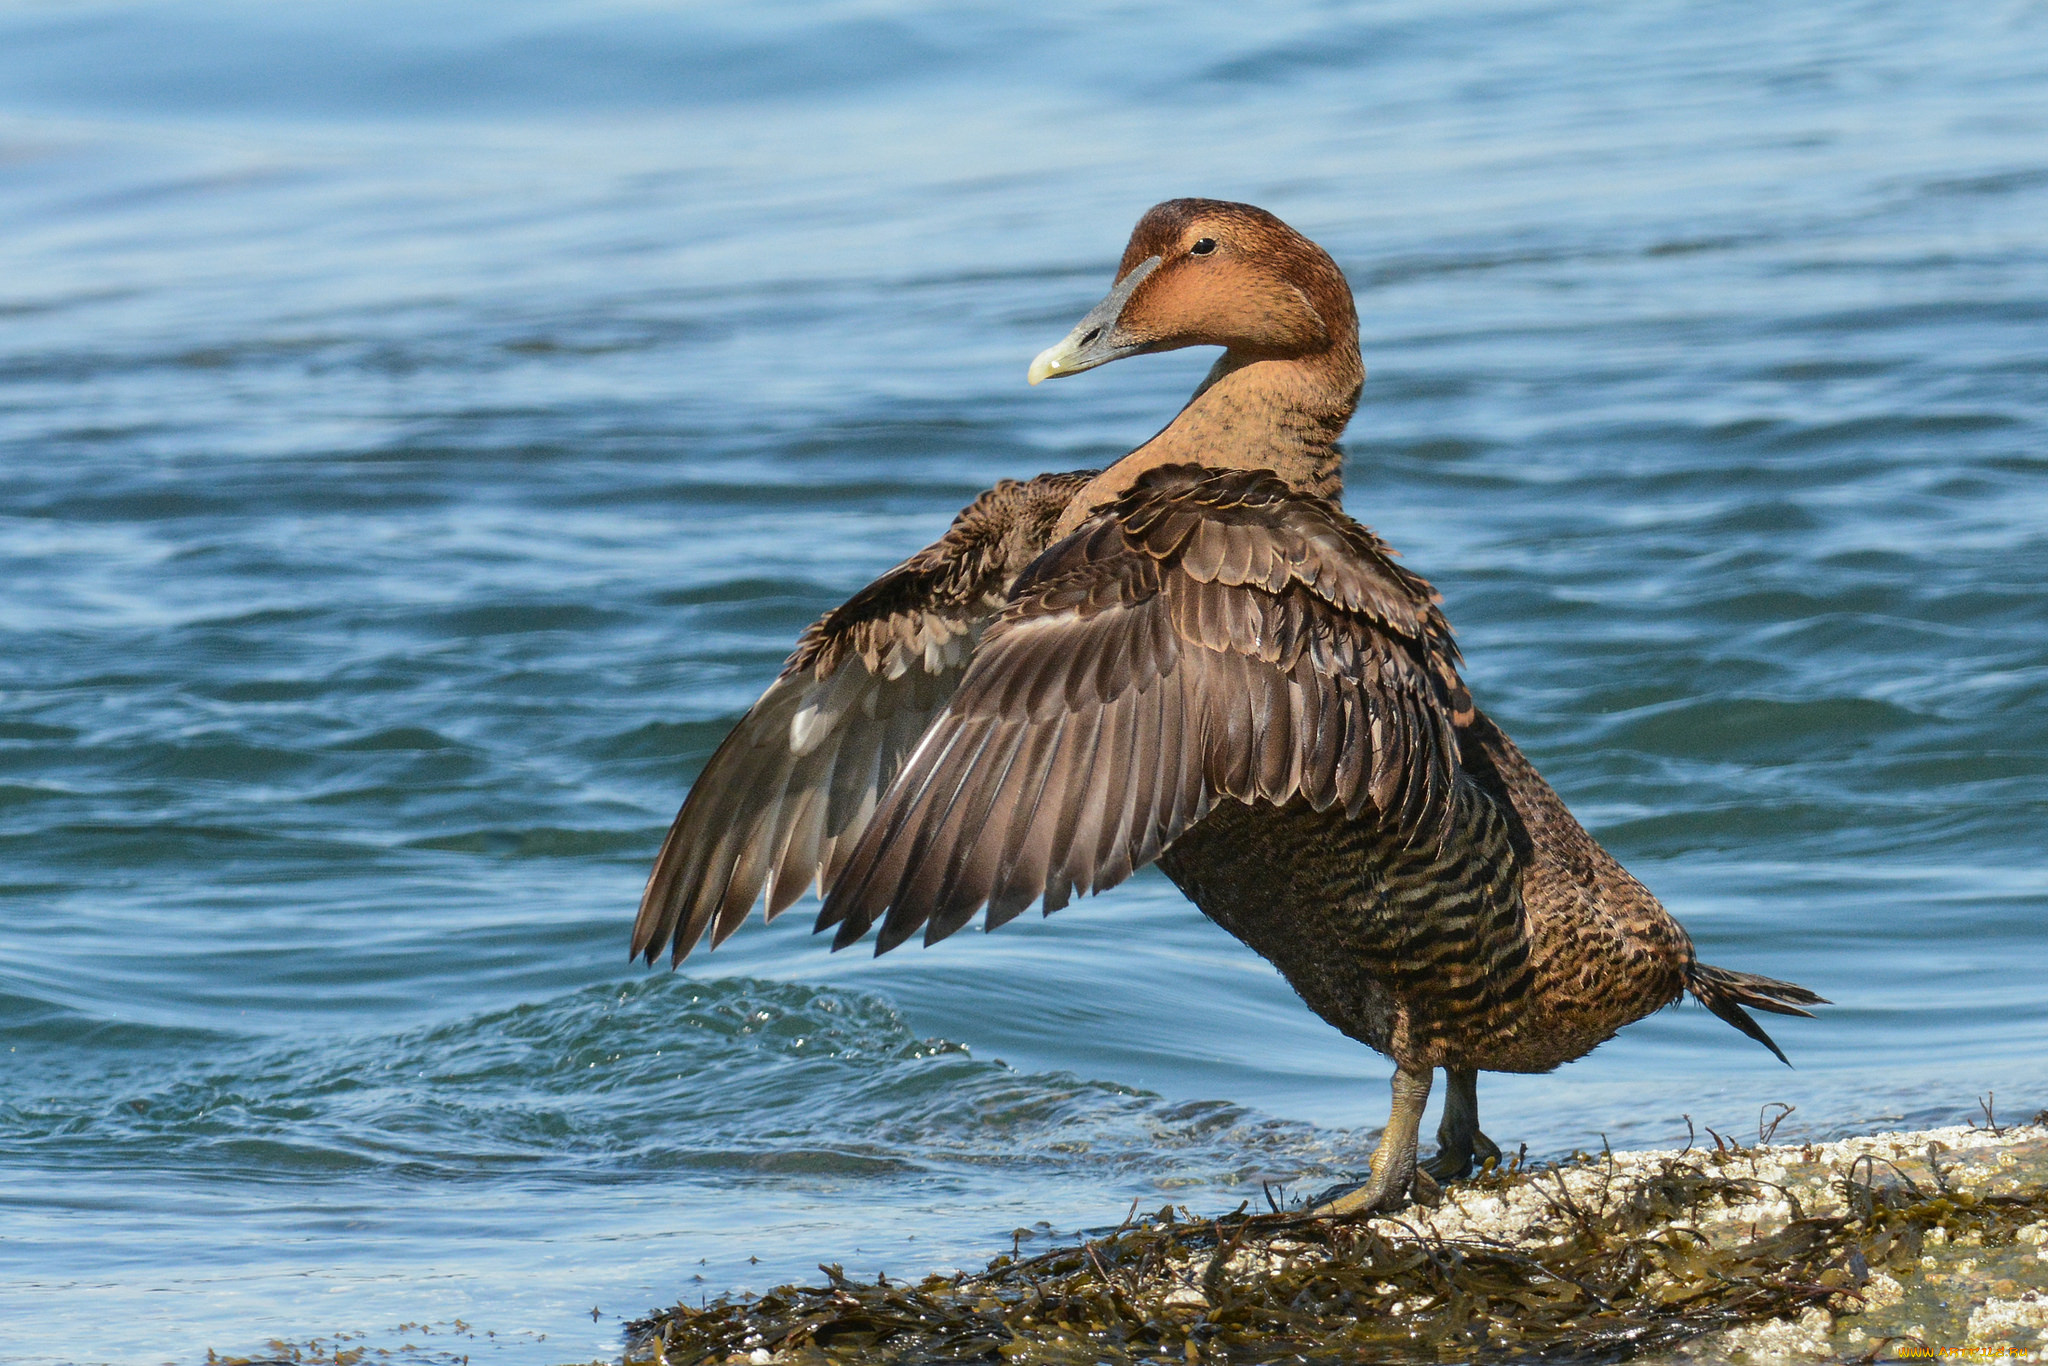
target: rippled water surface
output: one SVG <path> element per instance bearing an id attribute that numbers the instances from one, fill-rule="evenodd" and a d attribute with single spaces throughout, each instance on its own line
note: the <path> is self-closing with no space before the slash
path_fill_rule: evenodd
<path id="1" fill-rule="evenodd" d="M 624 937 L 645 867 L 687 781 L 812 617 L 921 544 L 992 479 L 1106 462 L 1164 421 L 1209 360 L 1182 352 L 1029 391 L 1023 367 L 1101 294 L 1131 221 L 1154 199 L 1190 192 L 1259 201 L 1330 246 L 1358 290 L 1371 381 L 1351 435 L 1348 504 L 1442 588 L 1477 690 L 1595 830 L 1688 923 L 1708 960 L 1802 981 L 1840 1002 L 1822 1020 L 1777 1026 L 1792 1072 L 1697 1009 L 1666 1011 L 1555 1076 L 1486 1081 L 1487 1128 L 1538 1156 L 1752 1126 L 1763 1101 L 1797 1104 L 1788 1134 L 2048 1105 L 2048 7 L 1610 3 L 989 6 L 814 0 L 761 5 L 10 3 L 0 3 L 0 1269 L 0 1359 L 160 1362 L 344 1330 L 524 1364 L 615 1355 L 623 1316 L 839 1261 L 904 1274 L 986 1256 L 1020 1227 L 1113 1223 L 1134 1200 L 1217 1209 L 1359 1168 L 1386 1109 L 1384 1060 L 1340 1038 L 1155 874 L 1054 916 L 887 957 L 827 954 L 798 912 L 670 975 L 628 965 Z"/>

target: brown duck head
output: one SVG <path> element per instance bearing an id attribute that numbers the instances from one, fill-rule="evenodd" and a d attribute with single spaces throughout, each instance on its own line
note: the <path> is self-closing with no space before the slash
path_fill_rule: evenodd
<path id="1" fill-rule="evenodd" d="M 1087 370 L 1127 356 L 1200 345 L 1221 345 L 1227 350 L 1219 370 L 1265 359 L 1305 359 L 1332 352 L 1357 355 L 1357 319 L 1348 283 L 1328 253 L 1273 215 L 1249 204 L 1189 198 L 1158 203 L 1139 220 L 1125 250 L 1113 289 L 1062 341 L 1038 355 L 1027 372 L 1030 383 Z"/>

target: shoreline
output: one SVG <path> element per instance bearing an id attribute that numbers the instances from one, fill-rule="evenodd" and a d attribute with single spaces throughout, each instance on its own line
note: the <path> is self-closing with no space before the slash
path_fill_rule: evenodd
<path id="1" fill-rule="evenodd" d="M 1451 1183 L 1436 1205 L 1368 1219 L 1322 1220 L 1285 1210 L 1201 1218 L 1170 1207 L 1032 1257 L 996 1256 L 982 1269 L 913 1282 L 855 1280 L 828 1266 L 821 1282 L 662 1311 L 629 1326 L 627 1364 L 780 1366 L 980 1360 L 1058 1366 L 1135 1362 L 1426 1361 L 1460 1357 L 1633 1360 L 1667 1363 L 1865 1360 L 2048 1360 L 2048 1111 L 2023 1124 L 1886 1132 L 1828 1142 L 1742 1146 L 1718 1136 L 1683 1150 L 1608 1152 Z"/>

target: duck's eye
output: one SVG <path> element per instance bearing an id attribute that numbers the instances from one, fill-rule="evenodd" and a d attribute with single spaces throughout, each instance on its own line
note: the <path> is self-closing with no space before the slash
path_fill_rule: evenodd
<path id="1" fill-rule="evenodd" d="M 1189 250 L 1191 255 L 1202 256 L 1212 253 L 1216 248 L 1217 244 L 1214 239 L 1205 237 L 1196 241 Z"/>

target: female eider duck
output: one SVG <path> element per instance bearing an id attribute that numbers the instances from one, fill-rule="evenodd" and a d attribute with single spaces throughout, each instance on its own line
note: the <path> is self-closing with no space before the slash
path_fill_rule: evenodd
<path id="1" fill-rule="evenodd" d="M 1244 204 L 1183 198 L 1156 205 L 1137 224 L 1107 297 L 1029 367 L 1032 384 L 1138 354 L 1213 344 L 1224 351 L 1175 420 L 1110 468 L 1002 482 L 966 507 L 943 536 L 807 628 L 781 674 L 710 758 L 656 859 L 633 932 L 633 954 L 681 961 L 707 931 L 721 943 L 764 894 L 771 919 L 815 882 L 838 949 L 880 924 L 878 953 L 922 930 L 930 945 L 984 913 L 990 930 L 1040 902 L 1048 913 L 1156 862 L 1205 914 L 1271 961 L 1319 1017 L 1394 1060 L 1392 1111 L 1364 1185 L 1319 1207 L 1331 1214 L 1390 1209 L 1500 1151 L 1477 1127 L 1477 1072 L 1548 1072 L 1689 991 L 1718 1016 L 1784 1058 L 1743 1006 L 1799 1016 L 1822 999 L 1797 985 L 1701 965 L 1685 929 L 1584 830 L 1514 744 L 1472 703 L 1437 593 L 1341 509 L 1341 435 L 1364 380 L 1352 293 L 1331 257 L 1269 213 Z M 1417 1173 L 1417 1131 L 1437 1067 L 1449 1085 L 1436 1157 Z"/>

